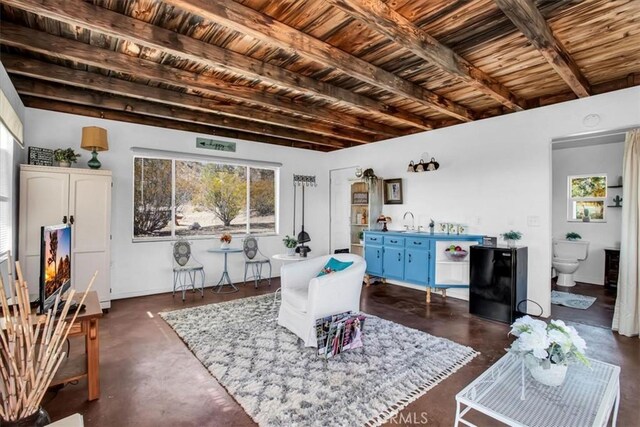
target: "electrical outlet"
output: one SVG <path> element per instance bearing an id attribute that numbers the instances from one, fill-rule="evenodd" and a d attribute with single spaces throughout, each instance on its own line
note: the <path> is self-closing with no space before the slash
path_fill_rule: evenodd
<path id="1" fill-rule="evenodd" d="M 540 217 L 535 215 L 531 216 L 527 216 L 527 226 L 532 227 L 539 227 L 540 225 Z"/>

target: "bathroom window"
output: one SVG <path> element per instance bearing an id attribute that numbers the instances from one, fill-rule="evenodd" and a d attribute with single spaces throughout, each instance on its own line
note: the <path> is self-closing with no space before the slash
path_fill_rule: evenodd
<path id="1" fill-rule="evenodd" d="M 579 222 L 605 222 L 605 203 L 607 195 L 607 178 L 606 174 L 599 174 L 595 175 L 577 175 L 568 177 L 568 220 Z"/>

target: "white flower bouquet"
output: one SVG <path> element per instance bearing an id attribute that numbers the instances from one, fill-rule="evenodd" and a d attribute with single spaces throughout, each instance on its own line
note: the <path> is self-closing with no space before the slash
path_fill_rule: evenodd
<path id="1" fill-rule="evenodd" d="M 564 380 L 566 373 L 566 367 L 571 363 L 578 361 L 589 367 L 589 362 L 584 353 L 586 349 L 586 343 L 578 334 L 574 327 L 566 325 L 562 320 L 551 320 L 549 324 L 540 320 L 534 319 L 527 315 L 518 319 L 512 324 L 510 333 L 518 338 L 512 344 L 508 351 L 519 356 L 524 359 L 534 378 L 548 385 L 560 385 Z M 558 384 L 543 381 L 536 375 L 550 375 L 548 371 L 558 366 Z"/>

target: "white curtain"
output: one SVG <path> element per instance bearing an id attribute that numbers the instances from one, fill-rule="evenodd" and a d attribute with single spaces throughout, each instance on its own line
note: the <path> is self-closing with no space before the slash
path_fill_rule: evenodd
<path id="1" fill-rule="evenodd" d="M 640 229 L 640 201 L 639 197 L 640 187 L 640 129 L 636 129 L 627 133 L 625 144 L 623 172 L 623 197 L 621 237 L 620 260 L 617 294 L 612 329 L 623 335 L 630 336 L 638 335 L 640 331 L 640 303 L 639 262 L 638 258 L 640 253 L 639 235 Z"/>

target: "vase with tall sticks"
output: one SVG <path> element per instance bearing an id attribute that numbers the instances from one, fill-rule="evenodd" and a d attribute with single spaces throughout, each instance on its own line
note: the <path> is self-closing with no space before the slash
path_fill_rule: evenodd
<path id="1" fill-rule="evenodd" d="M 0 300 L 3 315 L 0 333 L 0 373 L 2 377 L 0 388 L 2 400 L 0 404 L 0 425 L 47 425 L 50 421 L 48 415 L 41 407 L 41 402 L 58 369 L 62 363 L 66 354 L 62 349 L 66 340 L 97 274 L 95 273 L 70 320 L 66 319 L 76 290 L 70 291 L 58 316 L 56 314 L 61 303 L 59 294 L 56 298 L 53 307 L 44 315 L 36 315 L 32 313 L 29 300 L 28 286 L 23 277 L 19 262 L 15 262 L 17 280 L 13 280 L 11 272 L 9 278 L 10 295 L 13 306 L 9 306 L 4 283 L 0 276 Z"/>

